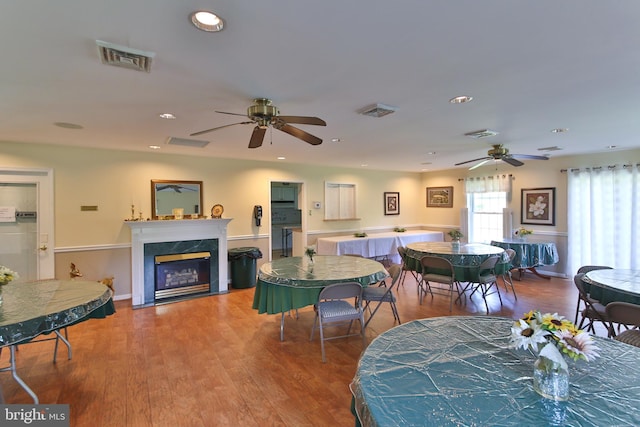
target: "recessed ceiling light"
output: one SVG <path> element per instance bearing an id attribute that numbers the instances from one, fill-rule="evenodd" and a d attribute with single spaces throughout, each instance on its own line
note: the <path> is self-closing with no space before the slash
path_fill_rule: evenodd
<path id="1" fill-rule="evenodd" d="M 364 163 L 359 166 L 363 167 L 368 167 L 368 164 Z"/>
<path id="2" fill-rule="evenodd" d="M 609 145 L 605 148 L 610 149 L 614 149 L 618 147 L 615 145 Z"/>
<path id="3" fill-rule="evenodd" d="M 76 124 L 64 122 L 55 122 L 54 125 L 61 128 L 70 129 L 76 130 L 83 129 L 83 126 Z"/>
<path id="4" fill-rule="evenodd" d="M 209 32 L 218 32 L 222 30 L 224 26 L 224 21 L 220 17 L 213 13 L 208 11 L 198 11 L 190 14 L 190 19 L 193 25 L 197 28 L 204 31 Z"/>
<path id="5" fill-rule="evenodd" d="M 155 150 L 161 149 L 161 147 L 157 145 L 149 145 L 149 148 Z"/>
<path id="6" fill-rule="evenodd" d="M 470 102 L 473 98 L 470 96 L 462 95 L 464 96 L 457 96 L 453 98 L 452 98 L 448 101 L 453 104 L 458 104 Z"/>
<path id="7" fill-rule="evenodd" d="M 158 115 L 160 116 L 158 117 L 165 119 L 176 119 L 176 116 L 170 113 L 163 113 Z"/>
<path id="8" fill-rule="evenodd" d="M 276 158 L 279 160 L 284 160 L 287 158 L 283 156 L 280 156 Z"/>
<path id="9" fill-rule="evenodd" d="M 331 141 L 334 142 L 341 142 L 341 139 L 339 138 L 332 138 Z"/>
<path id="10" fill-rule="evenodd" d="M 556 128 L 551 130 L 552 133 L 563 133 L 568 131 L 570 129 L 566 128 Z"/>

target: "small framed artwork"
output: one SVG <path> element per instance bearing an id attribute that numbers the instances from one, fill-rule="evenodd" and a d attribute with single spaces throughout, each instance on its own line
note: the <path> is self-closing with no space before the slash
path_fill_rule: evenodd
<path id="1" fill-rule="evenodd" d="M 555 188 L 535 188 L 531 189 L 521 189 L 521 224 L 547 225 L 555 226 Z"/>
<path id="2" fill-rule="evenodd" d="M 452 185 L 447 187 L 426 187 L 426 207 L 446 207 L 450 208 L 453 207 L 453 189 Z"/>
<path id="3" fill-rule="evenodd" d="M 399 198 L 400 197 L 399 192 L 384 192 L 384 215 L 399 215 L 400 211 Z"/>

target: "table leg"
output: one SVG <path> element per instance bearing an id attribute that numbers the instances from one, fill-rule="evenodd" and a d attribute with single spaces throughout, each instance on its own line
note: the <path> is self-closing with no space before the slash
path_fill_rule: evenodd
<path id="1" fill-rule="evenodd" d="M 1 368 L 0 372 L 11 371 L 12 376 L 17 383 L 29 394 L 34 401 L 34 404 L 39 404 L 39 400 L 36 394 L 32 390 L 18 375 L 16 369 L 16 346 L 12 345 L 10 347 L 10 366 L 5 368 Z"/>
<path id="2" fill-rule="evenodd" d="M 284 341 L 284 320 L 285 314 L 283 311 L 281 314 L 280 337 L 280 341 Z"/>
<path id="3" fill-rule="evenodd" d="M 521 280 L 525 270 L 529 270 L 530 271 L 535 275 L 543 279 L 550 280 L 552 276 L 545 275 L 541 273 L 536 270 L 536 267 L 530 267 L 526 268 L 518 268 L 519 274 L 518 280 Z"/>

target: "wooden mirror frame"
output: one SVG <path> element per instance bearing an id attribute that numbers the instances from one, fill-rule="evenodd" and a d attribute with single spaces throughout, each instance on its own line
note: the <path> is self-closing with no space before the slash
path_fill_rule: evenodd
<path id="1" fill-rule="evenodd" d="M 203 218 L 203 181 L 171 180 L 151 180 L 151 205 L 152 219 L 175 219 L 173 212 L 173 208 L 180 208 L 184 209 L 183 218 L 192 218 L 194 214 L 199 218 Z M 166 197 L 165 200 L 158 200 L 161 191 L 166 189 L 173 189 L 169 194 L 174 197 Z M 181 199 L 180 194 L 186 196 Z M 184 193 L 179 190 L 187 190 Z"/>

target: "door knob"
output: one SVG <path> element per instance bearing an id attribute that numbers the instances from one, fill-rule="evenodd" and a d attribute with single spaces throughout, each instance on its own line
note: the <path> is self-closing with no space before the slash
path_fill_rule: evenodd
<path id="1" fill-rule="evenodd" d="M 42 244 L 39 248 L 39 250 L 44 251 L 46 251 L 48 248 L 46 244 Z"/>

